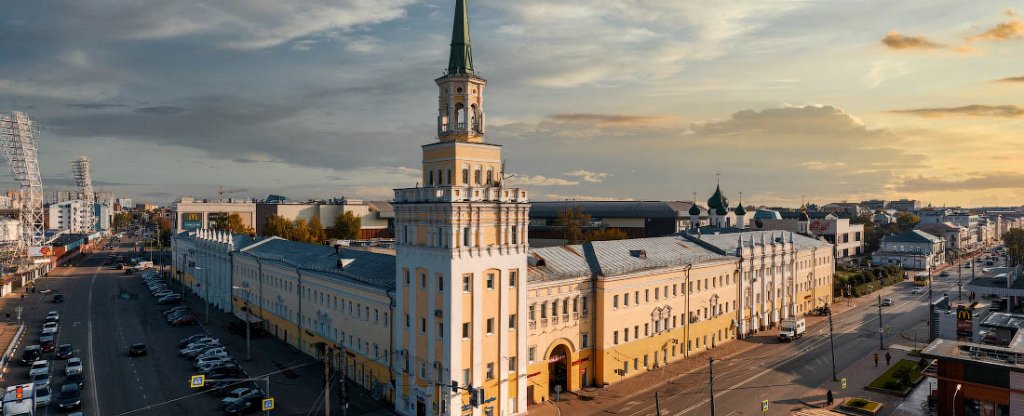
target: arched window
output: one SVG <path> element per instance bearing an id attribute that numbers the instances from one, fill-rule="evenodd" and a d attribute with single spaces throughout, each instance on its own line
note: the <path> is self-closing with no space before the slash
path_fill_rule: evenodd
<path id="1" fill-rule="evenodd" d="M 479 123 L 478 118 L 477 106 L 474 104 L 470 106 L 469 117 L 470 126 L 472 127 L 472 131 L 477 132 L 479 131 L 478 124 Z"/>
<path id="2" fill-rule="evenodd" d="M 447 185 L 451 185 L 452 183 L 452 172 L 451 168 L 448 168 L 447 170 L 446 183 Z"/>
<path id="3" fill-rule="evenodd" d="M 493 170 L 492 168 L 488 168 L 486 175 L 486 184 L 489 185 L 493 185 Z"/>
<path id="4" fill-rule="evenodd" d="M 468 165 L 464 165 L 463 167 L 462 174 L 462 185 L 469 185 L 470 183 L 470 169 Z"/>
<path id="5" fill-rule="evenodd" d="M 428 186 L 433 186 L 434 184 L 434 172 L 435 171 L 431 170 L 428 173 Z"/>
<path id="6" fill-rule="evenodd" d="M 466 121 L 464 104 L 460 103 L 457 103 L 455 109 L 456 113 L 455 115 L 456 121 L 455 119 L 456 125 L 454 130 L 464 130 Z"/>
<path id="7" fill-rule="evenodd" d="M 481 170 L 479 167 L 475 170 L 474 175 L 474 183 L 478 185 L 480 185 L 482 180 L 481 175 Z"/>

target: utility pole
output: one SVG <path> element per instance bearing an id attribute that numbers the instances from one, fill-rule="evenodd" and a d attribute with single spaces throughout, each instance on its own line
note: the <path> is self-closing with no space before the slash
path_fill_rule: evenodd
<path id="1" fill-rule="evenodd" d="M 661 416 L 660 404 L 660 400 L 657 390 L 655 393 L 656 414 L 655 416 Z"/>
<path id="2" fill-rule="evenodd" d="M 885 349 L 884 344 L 884 333 L 882 315 L 882 300 L 879 292 L 878 294 L 878 302 L 879 324 L 879 335 L 880 349 L 883 350 Z"/>
<path id="3" fill-rule="evenodd" d="M 959 261 L 960 261 L 960 250 L 958 249 L 957 261 L 956 265 L 958 272 L 957 285 L 958 283 L 958 301 L 962 301 L 962 266 Z"/>
<path id="4" fill-rule="evenodd" d="M 710 415 L 715 416 L 715 404 L 714 381 L 714 369 L 713 371 L 714 360 L 713 356 L 709 356 L 709 372 L 710 396 Z"/>
<path id="5" fill-rule="evenodd" d="M 833 381 L 838 381 L 837 376 L 835 356 L 834 342 L 833 329 L 833 322 L 832 313 L 830 308 L 828 312 L 829 332 L 832 361 L 832 369 Z"/>
<path id="6" fill-rule="evenodd" d="M 342 343 L 339 347 L 339 353 L 342 359 L 341 362 L 342 366 L 341 371 L 342 373 L 340 379 L 340 398 L 341 416 L 347 416 L 348 402 L 348 398 L 346 389 L 347 379 L 347 354 L 344 346 Z"/>
<path id="7" fill-rule="evenodd" d="M 325 343 L 322 343 L 323 349 L 324 371 L 324 386 L 325 408 L 325 416 L 330 416 L 330 404 L 331 400 L 330 395 L 330 364 L 329 360 L 331 352 L 330 346 Z"/>

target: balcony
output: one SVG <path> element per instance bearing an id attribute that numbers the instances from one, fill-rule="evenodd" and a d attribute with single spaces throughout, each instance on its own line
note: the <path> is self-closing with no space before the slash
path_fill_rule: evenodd
<path id="1" fill-rule="evenodd" d="M 553 316 L 551 318 L 552 325 L 556 325 L 559 323 L 559 319 L 557 315 Z"/>
<path id="2" fill-rule="evenodd" d="M 394 203 L 466 202 L 494 202 L 525 203 L 529 201 L 527 190 L 519 188 L 504 188 L 492 186 L 479 186 L 475 187 L 459 186 L 445 186 L 441 187 L 427 187 L 394 189 Z"/>
<path id="3" fill-rule="evenodd" d="M 548 319 L 546 318 L 542 318 L 540 322 L 541 327 L 546 327 L 548 323 Z"/>
<path id="4" fill-rule="evenodd" d="M 532 330 L 536 329 L 537 325 L 537 322 L 535 321 L 529 321 L 528 325 L 528 329 Z"/>

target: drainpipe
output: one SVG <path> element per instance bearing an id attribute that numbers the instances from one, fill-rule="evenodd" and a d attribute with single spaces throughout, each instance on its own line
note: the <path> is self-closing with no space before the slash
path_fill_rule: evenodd
<path id="1" fill-rule="evenodd" d="M 394 361 L 392 357 L 396 355 L 396 351 L 394 341 L 394 324 L 395 316 L 394 312 L 395 304 L 394 292 L 387 291 L 386 294 L 389 299 L 389 306 L 391 318 L 388 323 L 389 327 L 389 345 L 391 346 L 391 350 L 387 356 L 390 382 L 392 390 L 396 388 L 396 382 L 395 373 L 393 369 Z M 342 349 L 342 353 L 345 354 L 344 349 Z M 342 384 L 346 381 L 342 380 Z"/>
<path id="2" fill-rule="evenodd" d="M 262 307 L 263 289 L 262 263 L 260 257 L 254 256 L 258 264 L 258 286 L 259 298 L 257 303 L 259 311 L 259 315 L 261 322 L 261 326 L 265 332 L 266 328 L 267 329 Z M 249 316 L 249 312 L 251 307 L 250 303 L 247 307 L 247 317 Z M 247 321 L 245 325 L 250 325 Z"/>
<path id="3" fill-rule="evenodd" d="M 297 279 L 297 287 L 299 296 L 298 311 L 298 338 L 297 342 L 299 347 L 301 351 L 305 353 L 305 347 L 303 343 L 303 323 L 304 317 L 302 314 L 302 309 L 303 299 L 304 293 L 302 289 L 302 285 L 301 272 L 299 268 L 296 268 Z"/>
<path id="4" fill-rule="evenodd" d="M 597 337 L 597 323 L 596 314 L 597 316 L 596 306 L 597 290 L 596 285 L 597 281 L 596 276 L 591 275 L 591 302 L 594 304 L 587 308 L 588 318 L 591 322 L 591 331 L 590 348 L 592 352 L 590 357 L 591 365 L 591 376 L 592 384 L 596 384 L 597 372 L 596 366 L 597 362 L 597 353 L 596 349 Z"/>
<path id="5" fill-rule="evenodd" d="M 690 306 L 690 295 L 691 291 L 690 282 L 690 272 L 692 268 L 692 264 L 687 264 L 685 269 L 686 281 L 686 306 L 685 308 L 687 312 L 684 323 L 685 340 L 684 351 L 684 358 L 689 356 L 688 355 L 690 343 L 689 330 L 691 317 Z"/>

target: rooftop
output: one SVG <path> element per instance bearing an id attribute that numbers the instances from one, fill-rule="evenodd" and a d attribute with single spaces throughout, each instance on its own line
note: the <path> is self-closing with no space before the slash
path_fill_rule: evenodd
<path id="1" fill-rule="evenodd" d="M 290 241 L 276 237 L 272 237 L 242 250 L 242 252 L 257 258 L 283 263 L 288 266 L 317 273 L 318 275 L 339 280 L 365 284 L 387 290 L 395 290 L 395 254 L 383 251 L 342 248 L 337 253 L 334 247 Z"/>
<path id="2" fill-rule="evenodd" d="M 921 355 L 925 357 L 974 363 L 995 367 L 1003 368 L 1019 372 L 1024 371 L 1024 349 L 1019 346 L 1019 342 L 1011 343 L 1011 347 L 995 346 L 964 341 L 951 340 L 939 338 L 933 341 L 923 349 Z M 1019 332 L 1017 338 L 1023 336 L 1024 332 Z"/>
<path id="3" fill-rule="evenodd" d="M 883 242 L 894 242 L 917 243 L 935 243 L 943 241 L 943 239 L 920 230 L 911 230 L 908 231 L 883 237 Z"/>
<path id="4" fill-rule="evenodd" d="M 722 261 L 734 261 L 731 257 L 718 254 L 691 242 L 680 236 L 672 236 L 621 240 L 588 242 L 583 244 L 531 249 L 528 259 L 530 281 L 560 280 L 582 277 L 610 277 L 648 270 Z"/>
<path id="5" fill-rule="evenodd" d="M 580 207 L 585 212 L 596 218 L 612 217 L 643 218 L 689 218 L 689 209 L 694 204 L 690 202 L 674 201 L 549 201 L 545 202 L 533 202 L 529 213 L 532 218 L 557 218 L 559 211 L 574 207 Z M 702 208 L 702 212 L 706 214 L 706 209 Z"/>

